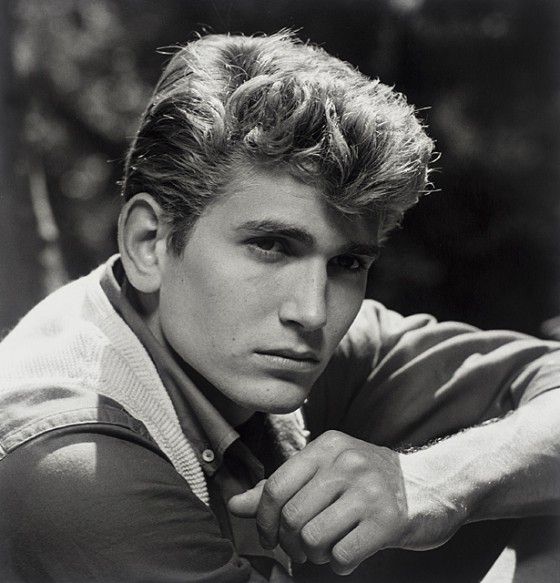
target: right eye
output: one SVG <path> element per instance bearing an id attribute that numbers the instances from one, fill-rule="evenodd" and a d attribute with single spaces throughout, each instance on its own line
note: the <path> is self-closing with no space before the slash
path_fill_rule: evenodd
<path id="1" fill-rule="evenodd" d="M 258 238 L 254 238 L 248 241 L 248 245 L 252 252 L 265 259 L 273 259 L 280 258 L 287 255 L 288 251 L 284 242 L 276 238 L 268 237 L 260 237 Z"/>

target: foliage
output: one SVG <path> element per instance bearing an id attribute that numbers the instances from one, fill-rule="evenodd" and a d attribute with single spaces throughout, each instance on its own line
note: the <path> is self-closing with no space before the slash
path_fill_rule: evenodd
<path id="1" fill-rule="evenodd" d="M 557 227 L 558 222 L 559 88 L 557 76 L 559 17 L 554 0 L 454 0 L 313 0 L 239 1 L 57 0 L 17 0 L 12 3 L 15 24 L 12 35 L 14 66 L 23 87 L 21 96 L 26 105 L 25 133 L 28 155 L 44 167 L 50 201 L 60 230 L 63 255 L 70 277 L 84 273 L 115 250 L 115 222 L 118 206 L 118 179 L 127 142 L 134 133 L 136 121 L 166 57 L 154 50 L 189 40 L 195 31 L 269 32 L 288 26 L 371 74 L 393 83 L 423 110 L 423 114 L 442 153 L 434 180 L 441 191 L 428 197 L 406 218 L 405 229 L 394 236 L 372 278 L 369 293 L 404 312 L 429 311 L 446 318 L 463 319 L 479 325 L 515 328 L 535 333 L 541 321 L 558 310 Z"/>

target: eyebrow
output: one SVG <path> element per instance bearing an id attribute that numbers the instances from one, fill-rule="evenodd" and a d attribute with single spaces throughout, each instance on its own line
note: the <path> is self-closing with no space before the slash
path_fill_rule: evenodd
<path id="1" fill-rule="evenodd" d="M 240 225 L 236 230 L 240 231 L 244 230 L 258 233 L 278 235 L 295 240 L 307 246 L 313 246 L 315 243 L 315 238 L 308 232 L 300 227 L 276 220 L 270 219 L 262 220 L 250 220 Z M 377 258 L 380 253 L 380 247 L 376 245 L 351 241 L 342 247 L 341 252 L 367 256 Z"/>

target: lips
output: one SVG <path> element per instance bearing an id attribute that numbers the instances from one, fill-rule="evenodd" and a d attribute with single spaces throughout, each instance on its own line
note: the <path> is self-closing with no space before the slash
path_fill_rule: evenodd
<path id="1" fill-rule="evenodd" d="M 307 350 L 301 350 L 286 348 L 280 348 L 276 349 L 268 349 L 255 351 L 259 354 L 283 358 L 296 361 L 307 362 L 316 364 L 320 362 L 320 358 L 314 352 Z"/>

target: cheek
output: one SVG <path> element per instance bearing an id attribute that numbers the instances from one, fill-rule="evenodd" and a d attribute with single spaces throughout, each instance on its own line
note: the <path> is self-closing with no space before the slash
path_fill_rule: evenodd
<path id="1" fill-rule="evenodd" d="M 204 266 L 189 264 L 188 273 L 176 273 L 166 283 L 160 295 L 160 305 L 162 325 L 166 336 L 176 350 L 185 358 L 185 353 L 202 352 L 209 349 L 222 354 L 235 352 L 236 348 L 249 336 L 253 337 L 263 332 L 259 327 L 265 320 L 273 302 L 273 286 L 267 286 L 266 280 L 253 274 L 248 274 L 239 263 L 225 261 L 218 264 L 209 262 Z"/>
<path id="2" fill-rule="evenodd" d="M 334 350 L 355 319 L 359 311 L 363 301 L 365 293 L 365 284 L 361 285 L 343 286 L 334 289 L 329 298 L 329 301 L 332 306 L 329 311 L 329 343 L 333 351 Z"/>

